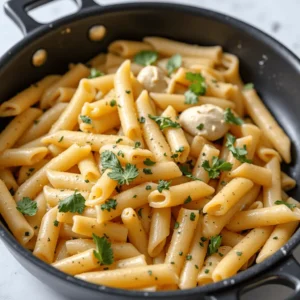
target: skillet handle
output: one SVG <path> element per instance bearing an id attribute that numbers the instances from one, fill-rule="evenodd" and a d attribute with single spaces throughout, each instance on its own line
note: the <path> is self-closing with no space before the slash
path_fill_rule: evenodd
<path id="1" fill-rule="evenodd" d="M 32 31 L 40 27 L 45 25 L 38 22 L 33 19 L 28 15 L 28 11 L 32 9 L 40 6 L 44 4 L 52 2 L 54 0 L 9 0 L 4 4 L 4 8 L 5 12 L 15 23 L 20 29 L 25 36 Z M 79 9 L 75 14 L 79 13 L 80 11 L 89 7 L 98 6 L 93 0 L 72 0 L 77 4 Z"/>
<path id="2" fill-rule="evenodd" d="M 263 276 L 260 276 L 252 281 L 241 284 L 235 287 L 224 286 L 224 291 L 223 291 L 205 296 L 205 300 L 239 300 L 242 295 L 247 292 L 254 289 L 267 284 L 280 284 L 292 288 L 295 292 L 289 297 L 285 300 L 293 300 L 300 299 L 300 265 L 296 260 L 293 255 L 291 255 L 281 261 L 274 266 L 270 267 L 270 270 L 266 272 Z M 228 280 L 229 284 L 231 283 L 230 277 Z"/>

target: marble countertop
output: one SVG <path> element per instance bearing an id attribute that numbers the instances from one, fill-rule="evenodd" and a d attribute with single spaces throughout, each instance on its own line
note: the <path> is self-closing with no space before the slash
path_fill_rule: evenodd
<path id="1" fill-rule="evenodd" d="M 300 0 L 287 0 L 283 2 L 282 0 L 213 0 L 180 0 L 170 1 L 166 0 L 163 2 L 172 2 L 188 4 L 202 7 L 218 11 L 240 19 L 253 25 L 273 36 L 285 45 L 300 57 L 300 29 L 299 22 Z M 68 300 L 41 283 L 27 272 L 13 257 L 0 240 L 0 300 L 19 300 L 23 299 L 40 300 Z M 76 6 L 72 0 L 58 0 L 29 13 L 35 18 L 46 23 L 76 11 Z M 22 35 L 19 30 L 13 23 L 4 13 L 2 7 L 6 0 L 0 0 L 0 56 L 4 54 L 9 48 L 22 39 Z M 285 299 L 289 292 L 288 288 L 281 286 L 268 286 L 256 290 L 249 294 L 244 296 L 241 300 L 250 300 L 255 298 L 256 300 L 265 299 L 280 300 Z M 113 3 L 128 2 L 120 0 L 96 0 L 94 1 L 106 5 Z M 300 258 L 300 247 L 295 252 L 295 257 Z M 139 0 L 133 1 L 130 2 L 139 2 Z"/>

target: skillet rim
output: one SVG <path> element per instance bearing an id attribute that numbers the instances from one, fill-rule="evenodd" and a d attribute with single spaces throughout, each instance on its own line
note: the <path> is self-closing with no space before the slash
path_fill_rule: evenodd
<path id="1" fill-rule="evenodd" d="M 44 25 L 32 31 L 25 37 L 5 53 L 0 59 L 0 69 L 4 68 L 19 52 L 31 43 L 38 40 L 42 36 L 61 27 L 71 24 L 87 17 L 91 17 L 96 15 L 125 10 L 139 10 L 152 9 L 171 10 L 210 19 L 233 27 L 245 32 L 256 39 L 269 44 L 287 63 L 291 65 L 300 72 L 300 59 L 290 50 L 281 43 L 266 33 L 244 22 L 230 16 L 215 11 L 193 6 L 174 3 L 154 2 L 143 2 L 141 3 L 123 3 L 101 6 L 92 6 L 73 14 Z M 162 292 L 148 292 L 134 291 L 112 288 L 83 281 L 58 270 L 32 255 L 32 253 L 19 244 L 11 234 L 6 230 L 0 221 L 0 236 L 8 247 L 17 253 L 19 257 L 23 257 L 32 264 L 49 274 L 66 282 L 86 289 L 112 296 L 138 297 L 153 297 L 161 299 L 167 297 L 201 295 L 214 294 L 226 288 L 235 287 L 252 279 L 256 276 L 262 275 L 263 271 L 268 271 L 279 262 L 284 260 L 284 257 L 288 256 L 300 241 L 300 227 L 294 234 L 288 242 L 283 247 L 262 263 L 253 266 L 247 270 L 237 274 L 231 278 L 215 283 L 206 286 L 185 290 Z"/>

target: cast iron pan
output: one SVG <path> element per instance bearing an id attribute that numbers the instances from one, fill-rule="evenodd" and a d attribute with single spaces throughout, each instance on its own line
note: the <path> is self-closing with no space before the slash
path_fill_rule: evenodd
<path id="1" fill-rule="evenodd" d="M 27 10 L 50 1 L 20 0 L 12 0 L 5 4 L 6 13 L 16 22 L 26 36 L 25 38 L 4 55 L 0 61 L 0 101 L 2 102 L 48 74 L 65 72 L 69 62 L 84 62 L 105 49 L 111 41 L 121 38 L 139 40 L 146 35 L 156 35 L 191 43 L 206 45 L 221 45 L 225 50 L 239 56 L 241 63 L 241 74 L 245 82 L 253 82 L 267 105 L 292 140 L 292 152 L 293 162 L 291 166 L 285 166 L 285 171 L 300 182 L 300 109 L 299 102 L 300 63 L 297 57 L 282 45 L 264 33 L 242 22 L 224 15 L 203 9 L 176 4 L 148 3 L 122 4 L 102 7 L 89 0 L 76 1 L 79 7 L 79 12 L 50 24 L 42 25 L 31 19 L 27 14 Z M 267 260 L 227 280 L 210 285 L 189 290 L 181 291 L 147 293 L 115 289 L 84 282 L 67 275 L 51 267 L 35 257 L 20 245 L 16 241 L 3 224 L 0 224 L 0 236 L 8 248 L 18 261 L 36 277 L 60 293 L 75 299 L 136 299 L 140 298 L 157 299 L 237 299 L 246 291 L 267 283 L 278 283 L 294 288 L 294 295 L 289 299 L 300 299 L 300 267 L 291 252 L 300 241 L 299 229 L 285 246 Z M 107 30 L 106 38 L 99 42 L 91 42 L 88 37 L 88 29 L 94 25 L 104 25 Z M 45 49 L 49 55 L 46 63 L 40 67 L 34 67 L 31 62 L 33 53 L 39 49 Z M 300 189 L 296 189 L 290 194 L 300 200 Z M 1 128 L 6 124 L 1 118 Z M 65 33 L 68 27 L 70 33 Z"/>

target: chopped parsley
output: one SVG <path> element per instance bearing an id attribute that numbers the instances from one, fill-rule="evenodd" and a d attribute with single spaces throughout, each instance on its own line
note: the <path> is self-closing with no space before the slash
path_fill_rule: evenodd
<path id="1" fill-rule="evenodd" d="M 188 171 L 188 166 L 184 165 L 183 165 L 179 166 L 179 167 L 183 175 L 191 179 L 200 181 L 202 180 L 192 175 L 192 173 Z"/>
<path id="2" fill-rule="evenodd" d="M 92 68 L 90 71 L 90 75 L 87 77 L 90 79 L 102 76 L 105 74 L 95 68 Z"/>
<path id="3" fill-rule="evenodd" d="M 184 146 L 180 146 L 176 151 L 177 152 L 182 153 L 184 150 Z"/>
<path id="4" fill-rule="evenodd" d="M 130 94 L 132 92 L 129 90 L 124 91 L 128 94 Z"/>
<path id="5" fill-rule="evenodd" d="M 127 184 L 127 185 L 135 179 L 138 175 L 138 171 L 137 166 L 129 163 L 125 164 L 125 168 L 122 167 L 117 157 L 113 152 L 107 150 L 102 153 L 101 158 L 101 164 L 104 170 L 108 169 L 107 168 L 111 169 L 111 172 L 107 175 L 112 179 L 118 181 L 118 184 L 123 185 L 123 184 Z"/>
<path id="6" fill-rule="evenodd" d="M 193 221 L 195 220 L 196 216 L 194 212 L 193 211 L 190 215 L 190 220 Z"/>
<path id="7" fill-rule="evenodd" d="M 81 195 L 83 194 L 77 193 L 75 190 L 75 193 L 64 199 L 59 201 L 58 208 L 59 212 L 69 212 L 82 214 L 84 210 L 85 206 L 85 198 Z"/>
<path id="8" fill-rule="evenodd" d="M 152 273 L 152 270 L 148 270 L 148 273 L 151 277 Z"/>
<path id="9" fill-rule="evenodd" d="M 53 223 L 55 227 L 58 227 L 59 223 L 60 222 L 56 220 L 55 219 Z"/>
<path id="10" fill-rule="evenodd" d="M 192 199 L 189 195 L 186 200 L 185 199 L 184 204 L 186 204 L 192 201 Z"/>
<path id="11" fill-rule="evenodd" d="M 121 138 L 119 138 L 116 142 L 117 145 L 119 143 L 124 140 Z"/>
<path id="12" fill-rule="evenodd" d="M 201 130 L 205 129 L 204 128 L 204 124 L 202 123 L 201 123 L 196 127 L 196 129 Z"/>
<path id="13" fill-rule="evenodd" d="M 138 120 L 141 124 L 145 123 L 145 116 L 144 118 L 143 116 L 138 119 Z"/>
<path id="14" fill-rule="evenodd" d="M 22 213 L 24 215 L 30 216 L 34 216 L 38 210 L 37 203 L 36 201 L 32 200 L 28 197 L 23 197 L 23 199 L 17 202 L 17 207 L 16 207 L 18 211 Z"/>
<path id="15" fill-rule="evenodd" d="M 238 256 L 242 256 L 243 252 L 241 252 L 237 251 L 236 254 Z"/>
<path id="16" fill-rule="evenodd" d="M 159 180 L 158 183 L 157 189 L 160 193 L 164 190 L 169 190 L 169 189 L 171 182 L 171 181 Z"/>
<path id="17" fill-rule="evenodd" d="M 84 115 L 80 115 L 80 119 L 84 122 L 82 123 L 91 124 L 92 122 L 92 121 L 89 117 Z"/>
<path id="18" fill-rule="evenodd" d="M 98 260 L 101 266 L 102 265 L 110 265 L 113 263 L 114 259 L 113 251 L 111 247 L 111 243 L 108 241 L 106 236 L 104 236 L 100 237 L 93 233 L 92 238 L 93 236 L 93 240 L 96 245 L 96 250 L 93 251 L 94 255 Z"/>
<path id="19" fill-rule="evenodd" d="M 147 185 L 146 188 L 146 190 L 151 190 L 153 188 L 149 185 Z"/>
<path id="20" fill-rule="evenodd" d="M 188 254 L 186 257 L 186 261 L 187 259 L 188 261 L 192 260 L 192 255 Z"/>
<path id="21" fill-rule="evenodd" d="M 174 227 L 174 229 L 178 229 L 179 227 L 179 222 L 175 222 Z"/>
<path id="22" fill-rule="evenodd" d="M 114 99 L 110 101 L 110 106 L 113 107 L 117 104 L 116 100 Z"/>
<path id="23" fill-rule="evenodd" d="M 280 204 L 286 205 L 289 209 L 293 210 L 296 206 L 295 204 L 291 204 L 286 202 L 282 200 L 277 200 L 273 203 L 276 205 L 282 205 Z"/>
<path id="24" fill-rule="evenodd" d="M 214 236 L 213 235 L 210 239 L 208 247 L 208 255 L 211 255 L 218 252 L 218 250 L 221 244 L 222 238 L 222 236 L 218 235 Z"/>
<path id="25" fill-rule="evenodd" d="M 230 108 L 226 108 L 224 115 L 224 119 L 226 123 L 237 125 L 241 125 L 245 122 L 240 118 L 235 116 L 232 112 Z"/>
<path id="26" fill-rule="evenodd" d="M 209 272 L 209 269 L 205 269 L 204 272 L 206 274 L 210 273 Z"/>
<path id="27" fill-rule="evenodd" d="M 142 212 L 143 208 L 140 208 L 137 213 L 139 217 L 143 218 L 142 217 Z"/>
<path id="28" fill-rule="evenodd" d="M 141 144 L 138 140 L 136 143 L 135 141 L 134 148 L 135 149 L 142 147 L 141 146 Z"/>
<path id="29" fill-rule="evenodd" d="M 158 53 L 154 51 L 148 50 L 145 50 L 141 51 L 134 56 L 134 62 L 140 65 L 147 66 L 152 64 L 156 62 L 158 58 Z"/>
<path id="30" fill-rule="evenodd" d="M 210 167 L 209 162 L 210 161 L 206 160 L 202 163 L 202 168 L 203 166 L 204 170 L 208 172 L 209 178 L 210 178 L 214 179 L 219 177 L 221 171 L 230 171 L 232 168 L 232 164 L 228 162 L 226 162 L 222 159 L 217 158 L 219 157 L 213 156 L 212 159 L 212 163 Z"/>
<path id="31" fill-rule="evenodd" d="M 191 83 L 187 92 L 185 92 L 185 103 L 188 104 L 197 104 L 198 102 L 198 96 L 203 95 L 206 93 L 206 85 L 204 77 L 199 73 L 186 72 L 186 79 L 190 81 Z"/>
<path id="32" fill-rule="evenodd" d="M 111 209 L 115 210 L 117 206 L 117 200 L 111 198 L 107 200 L 106 200 L 104 204 L 101 205 L 101 210 L 107 210 L 109 213 L 111 210 Z"/>
<path id="33" fill-rule="evenodd" d="M 147 168 L 144 168 L 143 170 L 144 174 L 148 175 L 153 174 L 151 169 Z"/>
<path id="34" fill-rule="evenodd" d="M 244 85 L 243 90 L 249 90 L 254 89 L 254 84 L 252 83 L 248 83 Z"/>
<path id="35" fill-rule="evenodd" d="M 180 124 L 176 122 L 174 122 L 169 118 L 171 117 L 154 116 L 153 116 L 149 114 L 148 117 L 156 122 L 159 126 L 161 130 L 165 129 L 166 128 L 180 128 Z"/>
<path id="36" fill-rule="evenodd" d="M 233 135 L 229 134 L 226 135 L 227 140 L 225 145 L 233 155 L 236 159 L 243 163 L 251 163 L 251 160 L 247 159 L 246 155 L 247 157 L 248 152 L 245 144 L 243 148 L 237 147 L 234 146 L 236 139 Z"/>
<path id="37" fill-rule="evenodd" d="M 147 158 L 142 162 L 147 166 L 152 166 L 156 164 L 157 163 L 148 158 Z"/>
<path id="38" fill-rule="evenodd" d="M 181 55 L 177 54 L 173 55 L 168 61 L 166 67 L 168 72 L 168 76 L 169 75 L 178 69 L 182 64 L 182 59 Z"/>

